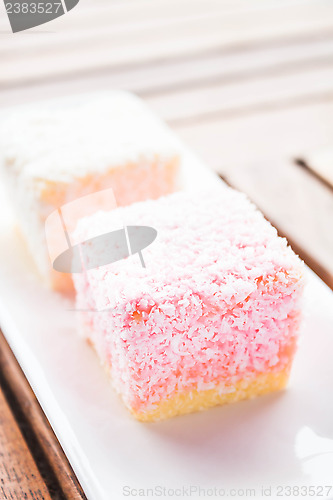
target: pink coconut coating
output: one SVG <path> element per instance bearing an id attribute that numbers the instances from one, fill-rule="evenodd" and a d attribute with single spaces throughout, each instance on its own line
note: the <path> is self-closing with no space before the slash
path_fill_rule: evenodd
<path id="1" fill-rule="evenodd" d="M 141 267 L 139 255 L 74 276 L 78 309 L 103 310 L 103 312 L 81 312 L 81 321 L 85 326 L 85 334 L 93 341 L 103 363 L 110 367 L 113 383 L 127 405 L 136 411 L 148 409 L 177 391 L 202 390 L 219 387 L 220 392 L 232 392 L 235 382 L 269 371 L 280 371 L 290 363 L 300 320 L 300 299 L 303 287 L 303 264 L 246 196 L 222 185 L 203 193 L 179 193 L 152 201 L 141 202 L 110 212 L 101 212 L 80 221 L 75 237 L 82 241 L 90 237 L 107 232 L 122 218 L 124 225 L 145 225 L 154 227 L 158 232 L 157 239 L 143 251 L 146 268 Z"/>

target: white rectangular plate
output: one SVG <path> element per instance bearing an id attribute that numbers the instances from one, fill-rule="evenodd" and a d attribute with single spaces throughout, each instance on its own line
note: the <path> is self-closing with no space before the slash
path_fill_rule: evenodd
<path id="1" fill-rule="evenodd" d="M 59 295 L 45 289 L 33 271 L 34 267 L 16 230 L 8 204 L 4 201 L 0 224 L 0 324 L 89 499 L 99 500 L 114 499 L 162 493 L 167 497 L 195 498 L 232 496 L 238 498 L 244 496 L 243 490 L 255 488 L 248 496 L 262 498 L 261 487 L 271 487 L 270 498 L 280 498 L 288 495 L 290 485 L 304 486 L 302 498 L 313 497 L 310 487 L 324 487 L 322 498 L 333 498 L 333 293 L 309 270 L 305 298 L 305 322 L 288 389 L 280 393 L 154 424 L 142 424 L 133 419 L 112 389 L 109 381 L 94 352 L 76 333 L 73 304 Z M 189 186 L 222 182 L 187 151 L 185 151 L 185 178 Z"/>

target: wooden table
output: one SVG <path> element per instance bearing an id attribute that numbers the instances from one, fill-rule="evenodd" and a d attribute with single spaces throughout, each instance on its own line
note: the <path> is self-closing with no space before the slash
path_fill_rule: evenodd
<path id="1" fill-rule="evenodd" d="M 3 5 L 0 3 L 0 106 L 5 107 L 34 100 L 99 89 L 120 88 L 131 90 L 143 97 L 153 109 L 175 129 L 179 136 L 231 185 L 246 192 L 312 269 L 333 289 L 333 2 L 329 0 L 294 1 L 283 0 L 82 0 L 78 6 L 65 16 L 39 28 L 14 35 L 10 32 Z M 85 498 L 83 493 L 36 399 L 3 336 L 0 336 L 0 499 Z"/>

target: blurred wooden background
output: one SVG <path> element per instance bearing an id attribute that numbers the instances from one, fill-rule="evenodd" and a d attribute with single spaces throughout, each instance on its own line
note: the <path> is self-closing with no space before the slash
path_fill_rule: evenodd
<path id="1" fill-rule="evenodd" d="M 123 88 L 137 93 L 154 109 L 203 160 L 233 186 L 247 192 L 306 262 L 333 288 L 333 0 L 81 0 L 74 10 L 50 23 L 25 32 L 12 35 L 3 3 L 0 4 L 0 108 L 27 102 L 100 89 Z M 21 435 L 16 420 L 7 412 L 1 422 L 3 430 L 13 426 L 12 431 L 23 444 L 15 474 L 27 481 L 33 498 L 48 498 L 45 489 L 55 498 L 80 498 L 82 493 L 33 395 L 19 387 L 27 383 L 3 342 L 3 358 L 15 373 L 18 383 L 13 385 L 13 372 L 2 370 L 3 385 L 15 400 L 11 407 L 14 415 L 26 399 L 29 403 L 30 412 L 24 421 L 32 436 L 29 448 L 34 458 L 27 458 L 24 441 L 31 439 Z M 18 487 L 15 479 L 0 486 L 5 499 Z M 49 464 L 45 473 L 34 445 Z M 0 454 L 0 460 L 8 470 L 8 455 Z M 32 468 L 29 459 L 37 462 L 39 471 Z M 0 432 L 0 451 L 6 448 Z M 0 477 L 5 477 L 0 463 Z"/>
<path id="2" fill-rule="evenodd" d="M 331 188 L 333 183 L 333 77 L 333 0 L 82 0 L 72 11 L 50 23 L 31 30 L 12 35 L 2 3 L 0 13 L 0 106 L 9 106 L 38 99 L 107 88 L 124 88 L 139 94 L 211 167 L 215 169 L 232 185 L 246 191 L 283 234 L 288 236 L 294 247 L 316 272 L 332 287 L 333 283 L 333 201 Z"/>
<path id="3" fill-rule="evenodd" d="M 50 23 L 31 30 L 12 35 L 3 5 L 0 5 L 0 106 L 9 106 L 38 99 L 107 88 L 124 88 L 139 94 L 211 167 L 215 169 L 232 185 L 246 191 L 283 234 L 288 236 L 294 247 L 316 272 L 332 287 L 333 283 L 333 201 L 331 188 L 333 183 L 333 0 L 82 0 L 72 11 Z"/>

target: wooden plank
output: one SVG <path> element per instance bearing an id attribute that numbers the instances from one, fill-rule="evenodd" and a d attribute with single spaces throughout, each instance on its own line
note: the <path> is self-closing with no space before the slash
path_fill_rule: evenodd
<path id="1" fill-rule="evenodd" d="M 247 193 L 250 198 L 263 212 L 266 216 L 290 242 L 299 254 L 326 283 L 333 289 L 333 233 L 332 229 L 333 213 L 333 199 L 332 192 L 300 167 L 288 160 L 276 160 L 272 157 L 269 169 L 266 163 L 258 163 L 228 168 L 224 167 L 224 178 L 233 186 Z"/>
<path id="2" fill-rule="evenodd" d="M 219 117 L 173 127 L 182 140 L 198 154 L 209 166 L 223 174 L 225 167 L 267 161 L 267 168 L 269 169 L 272 157 L 283 157 L 296 158 L 302 156 L 304 152 L 329 144 L 332 140 L 333 120 L 333 99 L 328 99 L 327 101 L 294 106 L 269 111 L 231 117 Z"/>
<path id="3" fill-rule="evenodd" d="M 265 0 L 251 0 L 250 4 L 247 0 L 191 0 L 157 0 L 125 1 L 103 0 L 99 2 L 82 1 L 76 6 L 74 15 L 71 13 L 57 22 L 61 29 L 62 33 L 69 31 L 85 32 L 98 24 L 99 28 L 103 28 L 107 25 L 111 29 L 115 28 L 120 30 L 127 26 L 136 28 L 140 25 L 147 25 L 169 21 L 176 21 L 183 18 L 188 20 L 200 17 L 209 17 L 218 13 L 233 14 L 245 13 L 253 11 L 262 12 L 283 6 L 296 6 L 311 2 L 314 4 L 315 0 Z M 5 13 L 5 6 L 0 5 L 0 28 L 4 30 L 9 25 Z M 27 44 L 32 43 L 20 32 L 14 39 L 14 46 L 23 45 L 23 39 L 27 39 Z M 38 33 L 35 28 L 32 33 Z"/>
<path id="4" fill-rule="evenodd" d="M 283 6 L 304 5 L 304 0 L 265 0 L 251 0 L 250 4 L 247 0 L 191 0 L 148 0 L 137 2 L 126 2 L 102 1 L 97 4 L 93 2 L 85 2 L 81 1 L 75 9 L 75 14 L 62 18 L 60 23 L 62 33 L 70 31 L 73 35 L 74 31 L 84 35 L 95 32 L 90 28 L 98 25 L 99 29 L 107 27 L 111 30 L 120 31 L 150 26 L 155 23 L 163 25 L 167 22 L 178 22 L 182 20 L 200 19 L 210 18 L 217 14 L 236 14 L 256 11 L 260 13 L 275 8 Z M 33 37 L 23 37 L 24 33 L 19 33 L 12 41 L 13 49 L 21 45 L 24 51 L 24 39 L 28 45 L 33 44 Z M 8 22 L 4 15 L 0 20 L 0 27 L 4 29 Z M 5 9 L 1 5 L 0 9 L 5 15 Z M 46 44 L 53 43 L 52 40 L 46 40 Z M 310 0 L 313 4 L 316 0 Z"/>
<path id="5" fill-rule="evenodd" d="M 298 163 L 306 168 L 326 184 L 333 189 L 333 148 L 331 145 L 324 148 L 318 150 L 306 152 L 295 160 L 298 162 Z"/>
<path id="6" fill-rule="evenodd" d="M 51 500 L 51 497 L 34 461 L 8 405 L 1 388 L 0 389 L 0 496 L 2 500 L 14 499 Z"/>
<path id="7" fill-rule="evenodd" d="M 13 58 L 9 51 L 2 55 L 3 70 L 0 76 L 0 83 L 4 85 L 50 78 L 61 75 L 76 75 L 109 68 L 127 67 L 131 65 L 140 65 L 173 58 L 182 58 L 205 53 L 210 50 L 229 49 L 252 43 L 268 43 L 278 40 L 296 39 L 300 37 L 333 32 L 333 4 L 320 0 L 316 2 L 305 2 L 301 4 L 281 5 L 263 12 L 253 11 L 225 14 L 208 13 L 203 18 L 170 20 L 153 23 L 149 27 L 144 24 L 134 28 L 129 21 L 123 28 L 111 29 L 96 28 L 90 33 L 85 31 L 83 37 L 69 30 L 67 34 L 61 32 L 61 24 L 69 15 L 52 22 L 55 33 L 44 34 L 34 34 L 35 46 L 28 54 L 22 50 Z M 48 39 L 53 39 L 53 49 L 43 51 Z M 3 35 L 2 43 L 6 43 L 6 38 L 14 35 Z"/>
<path id="8" fill-rule="evenodd" d="M 74 30 L 84 31 L 96 23 L 101 23 L 100 26 L 104 26 L 108 24 L 110 28 L 133 21 L 137 24 L 141 22 L 154 22 L 162 19 L 174 19 L 175 17 L 185 15 L 193 17 L 204 14 L 211 10 L 224 11 L 229 11 L 231 10 L 236 12 L 240 9 L 249 8 L 248 0 L 204 0 L 192 0 L 189 6 L 189 0 L 139 0 L 132 1 L 116 0 L 82 1 L 75 7 L 75 15 L 66 18 L 66 22 L 61 24 L 65 29 L 67 24 Z M 262 4 L 261 0 L 252 0 L 251 8 L 262 8 Z M 8 22 L 5 17 L 0 17 L 0 27 L 4 29 Z M 267 0 L 267 6 L 275 6 L 276 0 Z M 5 8 L 1 5 L 0 9 L 5 15 Z M 285 3 L 289 0 L 279 0 Z M 20 38 L 16 36 L 16 41 Z"/>
<path id="9" fill-rule="evenodd" d="M 329 286 L 333 288 L 333 234 L 332 230 L 333 210 L 333 198 L 331 189 L 327 188 L 301 168 L 286 161 L 277 162 L 275 158 L 290 158 L 301 157 L 302 153 L 329 143 L 332 137 L 333 123 L 333 99 L 326 103 L 309 105 L 240 117 L 226 120 L 221 119 L 176 127 L 177 134 L 209 165 L 220 173 L 233 186 L 247 193 L 284 236 L 285 234 L 296 250 L 307 263 Z"/>
<path id="10" fill-rule="evenodd" d="M 88 77 L 48 82 L 29 86 L 24 88 L 12 86 L 0 93 L 0 105 L 8 106 L 41 98 L 48 98 L 103 88 L 120 88 L 132 91 L 142 96 L 150 96 L 170 93 L 178 90 L 198 88 L 242 82 L 265 76 L 286 75 L 300 71 L 330 68 L 333 62 L 333 37 L 326 38 L 322 37 L 310 41 L 274 47 L 264 47 L 248 51 L 238 51 L 225 54 L 211 54 L 204 57 L 191 58 L 183 61 L 171 61 L 146 66 L 139 68 L 112 72 L 93 74 Z"/>
<path id="11" fill-rule="evenodd" d="M 91 26 L 89 19 L 93 22 L 99 21 L 106 23 L 105 18 L 108 18 L 110 28 L 122 24 L 126 24 L 130 21 L 136 23 L 158 22 L 162 19 L 167 20 L 173 20 L 181 17 L 192 18 L 204 16 L 210 13 L 236 13 L 252 11 L 264 11 L 284 5 L 295 5 L 304 4 L 304 0 L 265 0 L 265 3 L 260 0 L 228 0 L 136 0 L 129 1 L 119 0 L 119 3 L 112 0 L 101 0 L 99 3 L 94 1 L 81 3 L 77 8 L 75 18 L 72 19 L 69 24 L 76 29 L 83 30 L 88 26 Z"/>
<path id="12" fill-rule="evenodd" d="M 85 499 L 85 496 L 79 483 L 56 437 L 49 424 L 47 419 L 14 356 L 1 332 L 0 333 L 0 363 L 2 375 L 6 381 L 7 384 L 15 396 L 17 403 L 24 413 L 26 419 L 31 428 L 55 475 L 61 489 L 65 497 L 71 500 Z M 0 431 L 3 427 L 1 424 Z"/>
<path id="13" fill-rule="evenodd" d="M 182 19 L 190 20 L 191 19 L 210 17 L 214 14 L 247 12 L 253 10 L 264 11 L 282 4 L 286 5 L 304 3 L 304 0 L 279 0 L 269 0 L 264 3 L 260 0 L 252 0 L 250 5 L 248 0 L 171 0 L 148 0 L 137 2 L 124 2 L 116 3 L 105 0 L 98 5 L 94 3 L 80 5 L 76 8 L 75 15 L 66 18 L 62 24 L 62 29 L 67 30 L 81 32 L 85 32 L 90 29 L 95 23 L 101 28 L 108 26 L 110 29 L 123 30 L 136 29 L 138 26 L 145 27 L 155 24 L 164 24 L 171 21 L 176 22 Z"/>
<path id="14" fill-rule="evenodd" d="M 258 78 L 239 83 L 232 82 L 228 84 L 219 83 L 202 87 L 170 92 L 166 95 L 148 98 L 148 102 L 154 111 L 170 123 L 175 125 L 181 123 L 192 123 L 217 116 L 228 116 L 246 112 L 255 112 L 257 108 L 262 108 L 292 103 L 299 101 L 311 100 L 317 96 L 326 95 L 330 97 L 333 95 L 333 66 L 321 68 L 299 70 L 293 74 L 284 74 Z"/>

